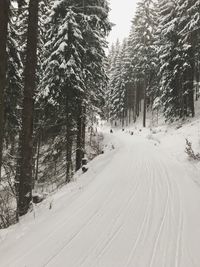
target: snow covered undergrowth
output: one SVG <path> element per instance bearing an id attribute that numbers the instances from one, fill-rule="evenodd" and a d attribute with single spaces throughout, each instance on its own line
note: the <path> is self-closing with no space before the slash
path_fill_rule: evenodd
<path id="1" fill-rule="evenodd" d="M 142 118 L 133 126 L 128 128 L 128 132 L 133 131 L 135 136 L 139 136 L 145 138 L 154 143 L 155 146 L 159 146 L 159 148 L 163 150 L 163 153 L 168 154 L 168 156 L 177 160 L 182 164 L 186 164 L 189 169 L 196 169 L 200 174 L 200 162 L 190 159 L 186 153 L 185 148 L 186 150 L 186 139 L 191 142 L 193 149 L 195 153 L 200 153 L 200 104 L 198 101 L 196 104 L 196 113 L 197 113 L 195 118 L 189 118 L 185 121 L 178 121 L 171 124 L 164 122 L 164 118 L 161 117 L 157 126 L 152 126 L 152 121 L 151 114 L 148 114 L 148 118 L 147 123 L 148 126 L 145 130 L 142 126 Z M 198 174 L 198 177 L 194 177 L 195 181 L 200 184 L 200 177 Z"/>
<path id="2" fill-rule="evenodd" d="M 10 246 L 17 244 L 23 236 L 29 236 L 29 241 L 34 244 L 35 241 L 34 236 L 34 231 L 38 231 L 42 233 L 46 227 L 48 223 L 47 222 L 51 219 L 52 223 L 50 230 L 47 226 L 47 231 L 53 231 L 54 226 L 58 223 L 56 214 L 61 212 L 61 220 L 66 206 L 69 207 L 73 202 L 85 189 L 96 177 L 99 172 L 108 164 L 114 153 L 116 153 L 116 140 L 112 138 L 113 136 L 109 135 L 105 135 L 103 143 L 104 143 L 104 154 L 98 156 L 88 163 L 89 171 L 84 175 L 81 170 L 74 175 L 72 182 L 61 188 L 58 191 L 51 194 L 41 203 L 37 205 L 34 205 L 32 211 L 28 214 L 20 219 L 19 223 L 10 227 L 7 229 L 0 229 L 0 251 L 4 245 L 7 252 L 6 254 L 0 252 L 0 267 L 3 263 L 3 258 L 9 261 L 10 255 Z M 24 244 L 24 251 L 26 251 L 26 244 Z M 9 266 L 9 264 L 4 266 Z M 15 264 L 11 266 L 16 266 Z"/>
<path id="3" fill-rule="evenodd" d="M 45 266 L 60 267 L 146 267 L 198 267 L 200 263 L 199 245 L 200 241 L 200 189 L 192 179 L 197 176 L 197 172 L 187 160 L 182 145 L 175 142 L 175 140 L 184 140 L 185 136 L 184 128 L 195 135 L 195 129 L 191 130 L 191 125 L 187 124 L 178 130 L 173 128 L 166 130 L 165 126 L 157 128 L 154 133 L 148 129 L 135 129 L 132 136 L 127 129 L 123 132 L 120 130 L 110 134 L 108 129 L 105 129 L 105 152 L 89 163 L 89 170 L 86 174 L 77 173 L 72 183 L 67 185 L 55 194 L 52 195 L 25 217 L 21 219 L 20 223 L 5 230 L 0 230 L 0 267 L 41 267 Z M 171 139 L 174 145 L 167 144 Z M 173 145 L 179 148 L 173 150 Z"/>
<path id="4" fill-rule="evenodd" d="M 194 118 L 182 123 L 178 122 L 170 126 L 168 125 L 159 126 L 151 130 L 147 138 L 151 139 L 156 142 L 159 147 L 166 153 L 173 158 L 177 160 L 182 164 L 187 165 L 187 168 L 192 170 L 197 169 L 197 176 L 193 176 L 193 178 L 196 182 L 200 184 L 200 175 L 199 177 L 200 169 L 200 162 L 190 159 L 186 153 L 186 139 L 192 143 L 192 147 L 196 154 L 200 152 L 200 118 Z"/>

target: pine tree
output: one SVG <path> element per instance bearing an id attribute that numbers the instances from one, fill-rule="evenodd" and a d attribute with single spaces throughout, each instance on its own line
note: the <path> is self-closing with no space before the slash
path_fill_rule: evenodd
<path id="1" fill-rule="evenodd" d="M 140 105 L 140 101 L 143 94 L 144 102 L 144 125 L 145 127 L 146 105 L 146 89 L 147 85 L 144 81 L 148 82 L 150 74 L 148 73 L 150 68 L 149 66 L 151 62 L 152 46 L 153 41 L 152 34 L 154 27 L 152 16 L 152 9 L 151 7 L 152 1 L 139 1 L 136 11 L 136 14 L 133 20 L 130 34 L 128 40 L 128 53 L 126 65 L 127 79 L 126 101 L 128 106 L 128 119 L 130 123 L 132 113 L 133 115 L 134 121 L 139 113 Z"/>
<path id="2" fill-rule="evenodd" d="M 86 121 L 87 109 L 92 105 L 101 105 L 102 100 L 102 96 L 98 99 L 97 95 L 102 95 L 101 89 L 102 87 L 101 83 L 106 79 L 106 75 L 104 67 L 105 51 L 104 53 L 105 37 L 110 26 L 107 20 L 104 24 L 104 9 L 100 8 L 93 3 L 85 2 L 84 6 L 79 2 L 69 2 L 62 0 L 54 5 L 50 23 L 52 27 L 49 32 L 48 41 L 46 46 L 49 53 L 48 59 L 45 63 L 45 76 L 42 83 L 44 88 L 42 90 L 48 100 L 50 95 L 52 102 L 57 103 L 57 107 L 66 105 L 62 103 L 63 95 L 66 96 L 70 105 L 70 112 L 65 112 L 65 114 L 71 114 L 72 118 L 70 121 L 76 121 L 77 137 L 76 142 L 77 146 L 76 151 L 76 169 L 80 169 L 82 159 L 84 155 Z M 71 138 L 66 135 L 66 143 Z M 70 127 L 74 130 L 74 122 Z M 64 112 L 57 111 L 61 114 Z M 59 83 L 59 91 L 57 88 Z M 67 150 L 71 150 L 69 147 Z"/>
<path id="3" fill-rule="evenodd" d="M 112 83 L 110 84 L 112 87 L 112 92 L 111 101 L 112 105 L 111 106 L 113 117 L 114 118 L 119 119 L 121 122 L 122 126 L 124 126 L 125 118 L 125 105 L 126 77 L 126 73 L 124 68 L 125 66 L 125 62 L 126 58 L 125 55 L 127 47 L 127 42 L 128 41 L 124 40 L 119 50 L 119 53 L 116 53 L 116 58 L 115 58 L 113 63 L 115 64 L 114 73 L 112 73 Z M 115 45 L 118 46 L 118 45 L 119 44 Z"/>
<path id="4" fill-rule="evenodd" d="M 83 82 L 82 61 L 85 50 L 83 46 L 83 39 L 80 27 L 81 22 L 85 26 L 85 20 L 83 16 L 78 15 L 69 8 L 67 6 L 65 1 L 61 1 L 59 4 L 54 6 L 50 22 L 53 26 L 49 30 L 47 40 L 51 40 L 46 43 L 47 56 L 47 60 L 44 62 L 45 72 L 44 78 L 42 84 L 42 96 L 48 103 L 47 107 L 50 107 L 57 110 L 56 115 L 60 122 L 66 129 L 66 137 L 65 141 L 66 143 L 67 169 L 66 180 L 69 180 L 71 171 L 68 165 L 71 164 L 72 137 L 73 121 L 75 120 L 74 113 L 75 104 L 78 98 L 78 95 L 83 93 L 85 86 Z"/>
<path id="5" fill-rule="evenodd" d="M 84 156 L 86 120 L 87 108 L 86 108 L 90 102 L 92 104 L 90 96 L 93 95 L 101 95 L 101 92 L 98 92 L 98 88 L 102 88 L 101 83 L 107 79 L 104 66 L 105 53 L 104 49 L 106 46 L 105 38 L 109 31 L 111 27 L 108 18 L 108 14 L 109 8 L 106 0 L 97 1 L 85 0 L 82 5 L 76 6 L 76 10 L 81 10 L 87 18 L 88 23 L 88 27 L 82 28 L 83 35 L 85 42 L 86 52 L 83 61 L 83 67 L 85 71 L 84 81 L 86 88 L 85 92 L 79 99 L 79 104 L 77 122 L 77 143 L 76 166 L 77 171 L 81 166 L 81 161 Z"/>
<path id="6" fill-rule="evenodd" d="M 109 54 L 110 61 L 108 73 L 109 78 L 108 89 L 108 96 L 109 116 L 111 120 L 111 125 L 114 120 L 118 119 L 116 115 L 115 108 L 115 106 L 113 100 L 115 97 L 115 82 L 116 72 L 117 62 L 119 57 L 121 45 L 120 44 L 118 39 L 116 43 L 116 44 L 112 46 L 112 50 L 110 52 L 110 56 Z"/>
<path id="7" fill-rule="evenodd" d="M 21 122 L 20 121 L 20 117 L 19 110 L 21 106 L 22 98 L 22 80 L 23 64 L 21 58 L 21 50 L 19 49 L 20 39 L 18 30 L 17 25 L 17 15 L 15 11 L 12 11 L 8 27 L 8 34 L 7 49 L 9 57 L 8 59 L 7 76 L 7 82 L 5 92 L 5 127 L 4 125 L 6 144 L 11 146 L 12 154 L 15 147 L 15 139 L 19 132 Z"/>
<path id="8" fill-rule="evenodd" d="M 163 1 L 160 4 L 159 25 L 158 30 L 159 46 L 160 70 L 161 79 L 160 84 L 161 96 L 161 100 L 163 107 L 164 113 L 166 118 L 171 120 L 176 117 L 180 116 L 181 112 L 180 102 L 184 103 L 184 100 L 179 101 L 185 97 L 182 91 L 181 80 L 181 76 L 179 75 L 181 71 L 182 59 L 182 50 L 180 44 L 179 46 L 178 28 L 177 7 L 178 9 L 177 3 L 173 1 Z"/>
<path id="9" fill-rule="evenodd" d="M 180 28 L 179 35 L 183 46 L 184 64 L 183 68 L 184 74 L 183 79 L 184 77 L 184 91 L 187 95 L 188 101 L 188 110 L 187 114 L 195 115 L 194 104 L 194 81 L 195 77 L 198 81 L 199 63 L 199 43 L 200 39 L 199 35 L 198 30 L 200 26 L 200 20 L 199 15 L 200 1 L 184 1 L 179 0 L 179 4 L 178 15 L 180 18 Z"/>
<path id="10" fill-rule="evenodd" d="M 156 27 L 156 21 L 155 17 L 156 17 L 154 9 L 154 4 L 152 0 L 145 1 L 143 0 L 138 3 L 136 13 L 133 22 L 131 43 L 132 47 L 130 53 L 134 70 L 133 69 L 135 84 L 139 83 L 139 84 L 143 89 L 144 108 L 143 113 L 143 126 L 146 127 L 146 117 L 147 99 L 152 83 L 153 77 L 156 71 L 155 68 L 155 64 L 153 60 L 155 58 L 154 35 Z"/>

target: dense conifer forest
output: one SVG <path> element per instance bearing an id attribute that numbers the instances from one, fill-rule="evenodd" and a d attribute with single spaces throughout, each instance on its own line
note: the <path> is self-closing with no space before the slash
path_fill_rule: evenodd
<path id="1" fill-rule="evenodd" d="M 129 36 L 120 44 L 118 40 L 111 48 L 108 57 L 108 75 L 109 77 L 107 109 L 108 117 L 114 122 L 119 120 L 121 125 L 127 125 L 134 120 L 134 122 L 141 113 L 143 116 L 143 126 L 146 126 L 146 111 L 152 111 L 156 114 L 158 111 L 163 113 L 167 121 L 173 121 L 179 119 L 183 119 L 189 116 L 195 117 L 195 107 L 194 103 L 199 97 L 199 62 L 200 58 L 199 53 L 200 34 L 199 36 L 200 19 L 199 15 L 200 1 L 195 0 L 187 1 L 180 0 L 170 1 L 142 0 L 138 2 L 137 9 L 132 21 L 132 25 Z"/>
<path id="2" fill-rule="evenodd" d="M 106 38 L 112 27 L 108 19 L 109 8 L 107 1 L 103 0 L 70 0 L 51 0 L 21 0 L 17 1 L 3 0 L 0 4 L 0 151 L 1 185 L 1 226 L 8 226 L 13 215 L 18 220 L 19 216 L 26 214 L 33 199 L 32 193 L 36 183 L 66 183 L 70 181 L 74 172 L 80 169 L 85 155 L 86 137 L 86 131 L 89 127 L 92 135 L 92 125 L 96 116 L 101 114 L 104 103 L 104 95 L 103 90 L 106 86 L 108 80 L 105 66 L 105 49 L 107 45 Z M 16 201 L 16 208 L 11 216 L 8 202 L 14 197 Z"/>
<path id="3" fill-rule="evenodd" d="M 162 113 L 169 122 L 195 116 L 195 101 L 199 99 L 200 57 L 200 36 L 199 32 L 200 24 L 200 0 L 161 0 L 139 0 L 136 11 L 133 17 L 129 36 L 122 42 L 118 41 L 108 49 L 107 37 L 113 25 L 109 19 L 109 1 L 103 0 L 0 0 L 0 164 L 1 198 L 0 227 L 6 227 L 28 211 L 33 199 L 33 191 L 36 185 L 68 183 L 72 179 L 74 172 L 81 168 L 85 154 L 86 140 L 89 133 L 92 137 L 94 130 L 93 125 L 97 116 L 109 121 L 114 125 L 126 126 L 136 121 L 139 116 L 143 116 L 143 126 L 146 127 L 146 114 L 150 111 L 155 114 Z M 9 204 L 14 198 L 16 203 L 11 209 Z"/>

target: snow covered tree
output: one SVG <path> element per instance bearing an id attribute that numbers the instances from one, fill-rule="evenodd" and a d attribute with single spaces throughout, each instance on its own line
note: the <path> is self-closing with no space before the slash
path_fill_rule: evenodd
<path id="1" fill-rule="evenodd" d="M 84 156 L 85 136 L 86 121 L 87 105 L 95 105 L 101 102 L 102 98 L 102 94 L 101 89 L 106 81 L 107 77 L 106 76 L 104 62 L 105 57 L 105 53 L 104 48 L 106 47 L 106 43 L 105 38 L 110 30 L 111 26 L 108 20 L 108 12 L 109 10 L 107 1 L 103 0 L 99 1 L 86 0 L 78 5 L 75 6 L 79 13 L 82 9 L 83 14 L 87 17 L 88 26 L 83 28 L 82 29 L 83 36 L 85 43 L 84 45 L 86 49 L 83 61 L 83 67 L 85 71 L 84 82 L 86 87 L 85 94 L 80 98 L 77 125 L 77 140 L 76 169 L 79 169 L 81 165 L 81 160 Z M 100 99 L 97 98 L 100 96 Z"/>
<path id="2" fill-rule="evenodd" d="M 66 141 L 67 145 L 66 150 L 68 154 L 71 149 L 72 143 L 71 139 L 74 117 L 72 117 L 78 95 L 83 93 L 85 88 L 83 81 L 82 64 L 82 59 L 85 52 L 83 45 L 83 38 L 80 29 L 80 24 L 76 23 L 78 19 L 80 19 L 79 23 L 85 24 L 84 16 L 79 16 L 66 6 L 66 2 L 62 1 L 59 5 L 54 5 L 50 23 L 52 23 L 52 28 L 49 29 L 47 41 L 49 40 L 46 44 L 46 50 L 49 55 L 44 63 L 45 65 L 45 73 L 42 85 L 42 96 L 47 102 L 47 109 L 51 108 L 57 118 L 57 122 L 53 123 L 60 123 L 66 127 Z M 71 166 L 71 154 L 67 160 Z M 65 9 L 65 15 L 63 12 Z M 60 130 L 62 130 L 61 126 Z"/>
<path id="3" fill-rule="evenodd" d="M 109 53 L 108 59 L 109 57 L 108 74 L 109 79 L 108 88 L 108 102 L 109 116 L 111 120 L 111 124 L 113 120 L 117 119 L 117 117 L 115 111 L 115 106 L 112 100 L 113 100 L 115 92 L 114 90 L 115 86 L 115 81 L 117 62 L 119 57 L 121 46 L 119 42 L 119 40 L 118 39 L 115 45 L 113 44 Z"/>
<path id="4" fill-rule="evenodd" d="M 105 36 L 110 26 L 108 22 L 104 23 L 105 19 L 102 14 L 103 10 L 93 3 L 85 2 L 84 7 L 81 2 L 71 1 L 67 1 L 61 0 L 55 4 L 49 22 L 51 25 L 46 38 L 48 40 L 46 44 L 47 59 L 44 64 L 45 73 L 42 85 L 42 94 L 48 102 L 53 108 L 57 107 L 56 114 L 63 114 L 56 117 L 64 120 L 63 115 L 67 116 L 71 116 L 70 122 L 73 122 L 70 131 L 76 127 L 77 138 L 76 141 L 77 146 L 76 153 L 76 169 L 80 168 L 82 159 L 84 155 L 84 147 L 87 107 L 93 104 L 98 105 L 101 103 L 101 96 L 99 100 L 97 95 L 101 95 L 101 83 L 106 77 L 104 66 L 105 53 L 103 49 L 105 45 Z M 70 107 L 68 111 L 63 112 L 61 107 L 66 107 L 66 101 L 63 103 L 65 97 Z M 65 143 L 72 138 L 67 137 L 73 135 L 69 133 L 66 136 Z M 66 151 L 72 150 L 68 147 Z M 73 124 L 76 120 L 76 125 Z"/>
<path id="5" fill-rule="evenodd" d="M 111 64 L 109 89 L 111 90 L 110 105 L 111 116 L 112 120 L 116 119 L 121 121 L 122 126 L 124 126 L 126 114 L 125 98 L 126 92 L 126 77 L 125 64 L 126 58 L 127 42 L 125 39 L 119 49 L 119 43 L 117 42 L 116 46 L 116 50 L 114 53 L 115 55 Z M 114 71 L 111 69 L 114 68 Z"/>
<path id="6" fill-rule="evenodd" d="M 12 10 L 8 27 L 8 33 L 7 52 L 9 56 L 8 60 L 7 73 L 7 82 L 5 92 L 5 134 L 6 144 L 11 146 L 12 151 L 15 146 L 15 137 L 19 134 L 20 124 L 20 114 L 19 110 L 21 106 L 22 98 L 22 82 L 23 64 L 21 58 L 21 51 L 19 47 L 21 48 L 20 43 L 20 35 L 18 31 L 17 22 L 17 15 L 15 10 Z"/>
<path id="7" fill-rule="evenodd" d="M 180 113 L 180 109 L 178 103 L 179 96 L 178 93 L 180 86 L 180 81 L 178 76 L 180 64 L 180 48 L 178 45 L 178 35 L 177 11 L 177 4 L 173 1 L 161 1 L 159 8 L 160 11 L 159 16 L 158 36 L 159 40 L 158 44 L 159 48 L 159 54 L 161 69 L 160 67 L 161 83 L 160 81 L 161 89 L 161 101 L 163 105 L 164 111 L 166 118 L 170 118 L 175 117 Z"/>
<path id="8" fill-rule="evenodd" d="M 194 116 L 194 83 L 193 85 L 195 70 L 195 48 L 196 38 L 191 37 L 192 30 L 189 31 L 192 15 L 188 13 L 190 2 L 186 1 L 179 1 L 179 3 L 174 1 L 163 1 L 160 6 L 160 18 L 158 32 L 160 43 L 159 55 L 161 66 L 161 100 L 164 108 L 164 112 L 166 119 L 171 120 L 178 118 L 183 118 L 186 116 L 190 115 Z"/>
<path id="9" fill-rule="evenodd" d="M 132 62 L 133 70 L 133 76 L 132 80 L 134 80 L 134 84 L 139 84 L 139 88 L 141 85 L 142 91 L 144 101 L 143 120 L 143 126 L 146 127 L 146 115 L 147 99 L 156 71 L 155 53 L 156 54 L 154 43 L 154 35 L 157 25 L 154 3 L 152 0 L 145 1 L 143 0 L 138 3 L 135 16 L 133 20 L 132 31 L 130 35 L 129 42 L 130 42 L 129 46 L 131 47 L 130 54 Z"/>
<path id="10" fill-rule="evenodd" d="M 199 81 L 199 49 L 200 37 L 198 29 L 199 29 L 200 25 L 199 11 L 200 5 L 200 1 L 183 1 L 179 0 L 179 4 L 178 15 L 180 18 L 180 29 L 179 34 L 182 44 L 183 48 L 184 64 L 183 69 L 184 73 L 183 77 L 184 79 L 183 83 L 184 91 L 187 96 L 187 110 L 185 114 L 195 116 L 194 103 L 194 80 Z"/>

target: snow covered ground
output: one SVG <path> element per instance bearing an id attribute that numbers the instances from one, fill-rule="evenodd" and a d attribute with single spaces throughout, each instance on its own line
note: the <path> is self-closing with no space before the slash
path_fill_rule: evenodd
<path id="1" fill-rule="evenodd" d="M 200 188 L 198 184 L 200 177 L 197 164 L 189 162 L 184 152 L 185 142 L 185 137 L 190 137 L 198 149 L 198 129 L 200 121 L 196 120 L 187 124 L 180 129 L 169 128 L 165 126 L 159 127 L 153 131 L 134 129 L 134 135 L 130 135 L 128 131 L 115 131 L 111 134 L 105 129 L 105 152 L 90 163 L 88 172 L 82 175 L 77 175 L 74 182 L 67 185 L 58 192 L 47 199 L 21 220 L 19 224 L 0 231 L 0 267 L 41 267 L 45 266 L 52 267 L 200 267 L 200 261 L 199 245 L 200 241 Z"/>

